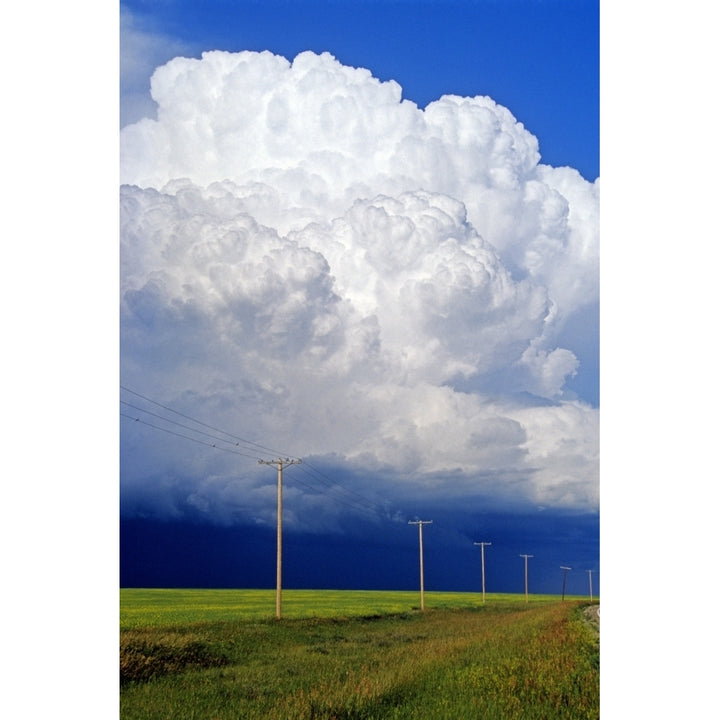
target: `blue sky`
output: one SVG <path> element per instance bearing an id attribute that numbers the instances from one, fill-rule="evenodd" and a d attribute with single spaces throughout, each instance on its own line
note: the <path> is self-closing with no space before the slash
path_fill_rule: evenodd
<path id="1" fill-rule="evenodd" d="M 568 165 L 579 170 L 588 181 L 599 177 L 599 2 L 595 0 L 452 0 L 429 2 L 368 0 L 356 2 L 217 0 L 201 3 L 185 0 L 162 2 L 132 0 L 120 4 L 132 12 L 135 24 L 144 31 L 164 37 L 194 56 L 207 49 L 272 51 L 291 59 L 304 50 L 329 51 L 344 64 L 370 68 L 380 80 L 394 79 L 403 87 L 403 95 L 422 107 L 444 94 L 471 96 L 485 93 L 507 108 L 539 138 L 543 161 L 554 166 Z"/>
<path id="2" fill-rule="evenodd" d="M 413 586 L 406 562 L 418 540 L 408 520 L 429 517 L 427 588 L 474 589 L 478 539 L 493 541 L 493 584 L 498 591 L 522 591 L 520 553 L 535 554 L 537 592 L 557 592 L 560 564 L 580 570 L 568 578 L 568 592 L 586 592 L 588 568 L 599 573 L 598 439 L 599 387 L 598 334 L 599 23 L 597 2 L 516 2 L 385 3 L 128 2 L 121 4 L 121 206 L 120 435 L 121 584 L 272 585 L 275 473 L 256 459 L 286 455 L 305 460 L 286 472 L 286 537 L 303 569 L 288 570 L 288 583 L 349 587 Z M 177 565 L 170 547 L 195 533 L 205 527 L 207 554 Z M 271 567 L 234 559 L 228 549 L 244 534 Z M 364 559 L 347 571 L 346 555 Z"/>

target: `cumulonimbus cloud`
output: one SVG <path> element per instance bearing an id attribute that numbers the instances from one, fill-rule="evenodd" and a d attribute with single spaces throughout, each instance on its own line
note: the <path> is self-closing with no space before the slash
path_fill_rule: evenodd
<path id="1" fill-rule="evenodd" d="M 575 170 L 541 165 L 537 141 L 507 110 L 488 98 L 444 96 L 423 110 L 403 99 L 397 83 L 377 81 L 368 70 L 345 67 L 328 54 L 301 53 L 292 62 L 269 53 L 209 52 L 197 60 L 177 58 L 155 72 L 151 84 L 159 115 L 124 128 L 121 134 L 121 288 L 122 374 L 127 385 L 153 388 L 165 399 L 195 396 L 198 413 L 207 402 L 222 410 L 218 420 L 279 447 L 424 477 L 441 492 L 443 473 L 460 474 L 471 492 L 518 493 L 529 502 L 590 509 L 597 505 L 597 409 L 564 397 L 564 383 L 579 367 L 572 347 L 557 347 L 556 336 L 570 316 L 597 302 L 598 182 L 588 183 Z M 205 467 L 205 496 L 192 483 L 182 491 L 196 508 L 213 508 Z M 514 478 L 506 486 L 492 478 Z"/>

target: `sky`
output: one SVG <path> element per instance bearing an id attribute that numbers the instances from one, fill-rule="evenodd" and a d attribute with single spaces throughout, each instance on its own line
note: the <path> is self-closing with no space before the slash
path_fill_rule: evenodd
<path id="1" fill-rule="evenodd" d="M 541 153 L 545 164 L 574 167 L 590 182 L 599 177 L 599 4 L 597 0 L 455 0 L 428 2 L 411 0 L 307 1 L 214 0 L 200 3 L 189 0 L 154 1 L 134 0 L 121 3 L 121 126 L 155 114 L 156 106 L 149 95 L 149 78 L 155 67 L 180 54 L 196 57 L 208 49 L 269 51 L 291 59 L 305 50 L 329 51 L 344 65 L 367 68 L 381 81 L 395 80 L 402 87 L 402 96 L 423 108 L 446 93 L 463 96 L 488 95 L 507 108 L 542 141 Z"/>
<path id="2" fill-rule="evenodd" d="M 535 592 L 559 592 L 562 565 L 577 569 L 568 579 L 568 593 L 587 593 L 590 570 L 599 589 L 599 20 L 596 2 L 386 3 L 122 3 L 120 19 L 120 585 L 267 587 L 274 585 L 276 467 L 257 460 L 302 459 L 283 470 L 284 584 L 289 587 L 412 588 L 418 584 L 416 519 L 433 520 L 426 530 L 426 589 L 477 590 L 478 541 L 494 543 L 487 570 L 491 590 L 523 592 L 523 554 L 533 554 Z"/>

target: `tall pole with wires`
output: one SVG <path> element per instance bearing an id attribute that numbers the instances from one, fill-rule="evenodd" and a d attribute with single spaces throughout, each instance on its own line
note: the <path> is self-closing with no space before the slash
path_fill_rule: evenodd
<path id="1" fill-rule="evenodd" d="M 421 608 L 424 612 L 424 576 L 423 553 L 423 534 L 422 529 L 424 524 L 431 524 L 433 521 L 423 521 L 419 520 L 417 521 L 409 521 L 409 524 L 414 525 L 418 525 L 419 529 L 419 543 L 420 565 L 420 586 Z"/>
<path id="2" fill-rule="evenodd" d="M 525 580 L 525 597 L 527 602 L 529 601 L 528 592 L 528 558 L 535 557 L 532 555 L 523 554 L 519 555 L 525 559 L 524 567 L 525 566 L 524 576 Z"/>
<path id="3" fill-rule="evenodd" d="M 563 571 L 562 597 L 562 601 L 564 601 L 565 597 L 565 593 L 566 581 L 567 572 L 572 569 L 571 568 L 566 566 L 560 566 Z"/>
<path id="4" fill-rule="evenodd" d="M 487 542 L 474 542 L 474 545 L 480 546 L 481 550 L 481 568 L 482 590 L 482 599 L 483 605 L 485 602 L 485 573 L 484 550 L 484 546 L 489 546 L 493 543 Z"/>
<path id="5" fill-rule="evenodd" d="M 276 573 L 276 617 L 281 619 L 282 611 L 282 488 L 283 466 L 302 463 L 299 459 L 280 458 L 275 460 L 258 460 L 258 464 L 273 465 L 277 465 L 277 550 Z"/>

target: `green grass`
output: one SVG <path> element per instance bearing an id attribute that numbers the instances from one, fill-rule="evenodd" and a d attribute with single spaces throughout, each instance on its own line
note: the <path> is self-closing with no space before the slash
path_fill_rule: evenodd
<path id="1" fill-rule="evenodd" d="M 120 625 L 122 630 L 140 627 L 182 625 L 204 622 L 231 621 L 241 619 L 266 619 L 275 617 L 276 603 L 276 590 L 141 589 L 120 589 Z M 321 617 L 348 618 L 402 613 L 420 609 L 420 596 L 418 591 L 284 590 L 282 594 L 282 618 L 289 619 Z M 457 608 L 476 608 L 482 603 L 481 595 L 477 593 L 425 591 L 425 609 Z M 487 593 L 486 602 L 493 605 L 524 602 L 524 596 L 513 594 L 499 594 Z M 529 595 L 530 604 L 553 602 L 560 600 L 559 596 Z M 579 599 L 567 597 L 568 602 Z"/>
<path id="2" fill-rule="evenodd" d="M 596 635 L 582 618 L 583 600 L 538 596 L 489 595 L 484 606 L 476 593 L 425 593 L 426 612 L 418 612 L 418 592 L 286 591 L 283 595 L 283 620 L 274 619 L 274 591 L 122 590 L 121 595 L 121 719 L 158 718 L 218 720 L 231 718 L 288 720 L 310 718 L 339 719 L 406 718 L 434 720 L 462 718 L 584 720 L 599 717 L 599 645 Z"/>

